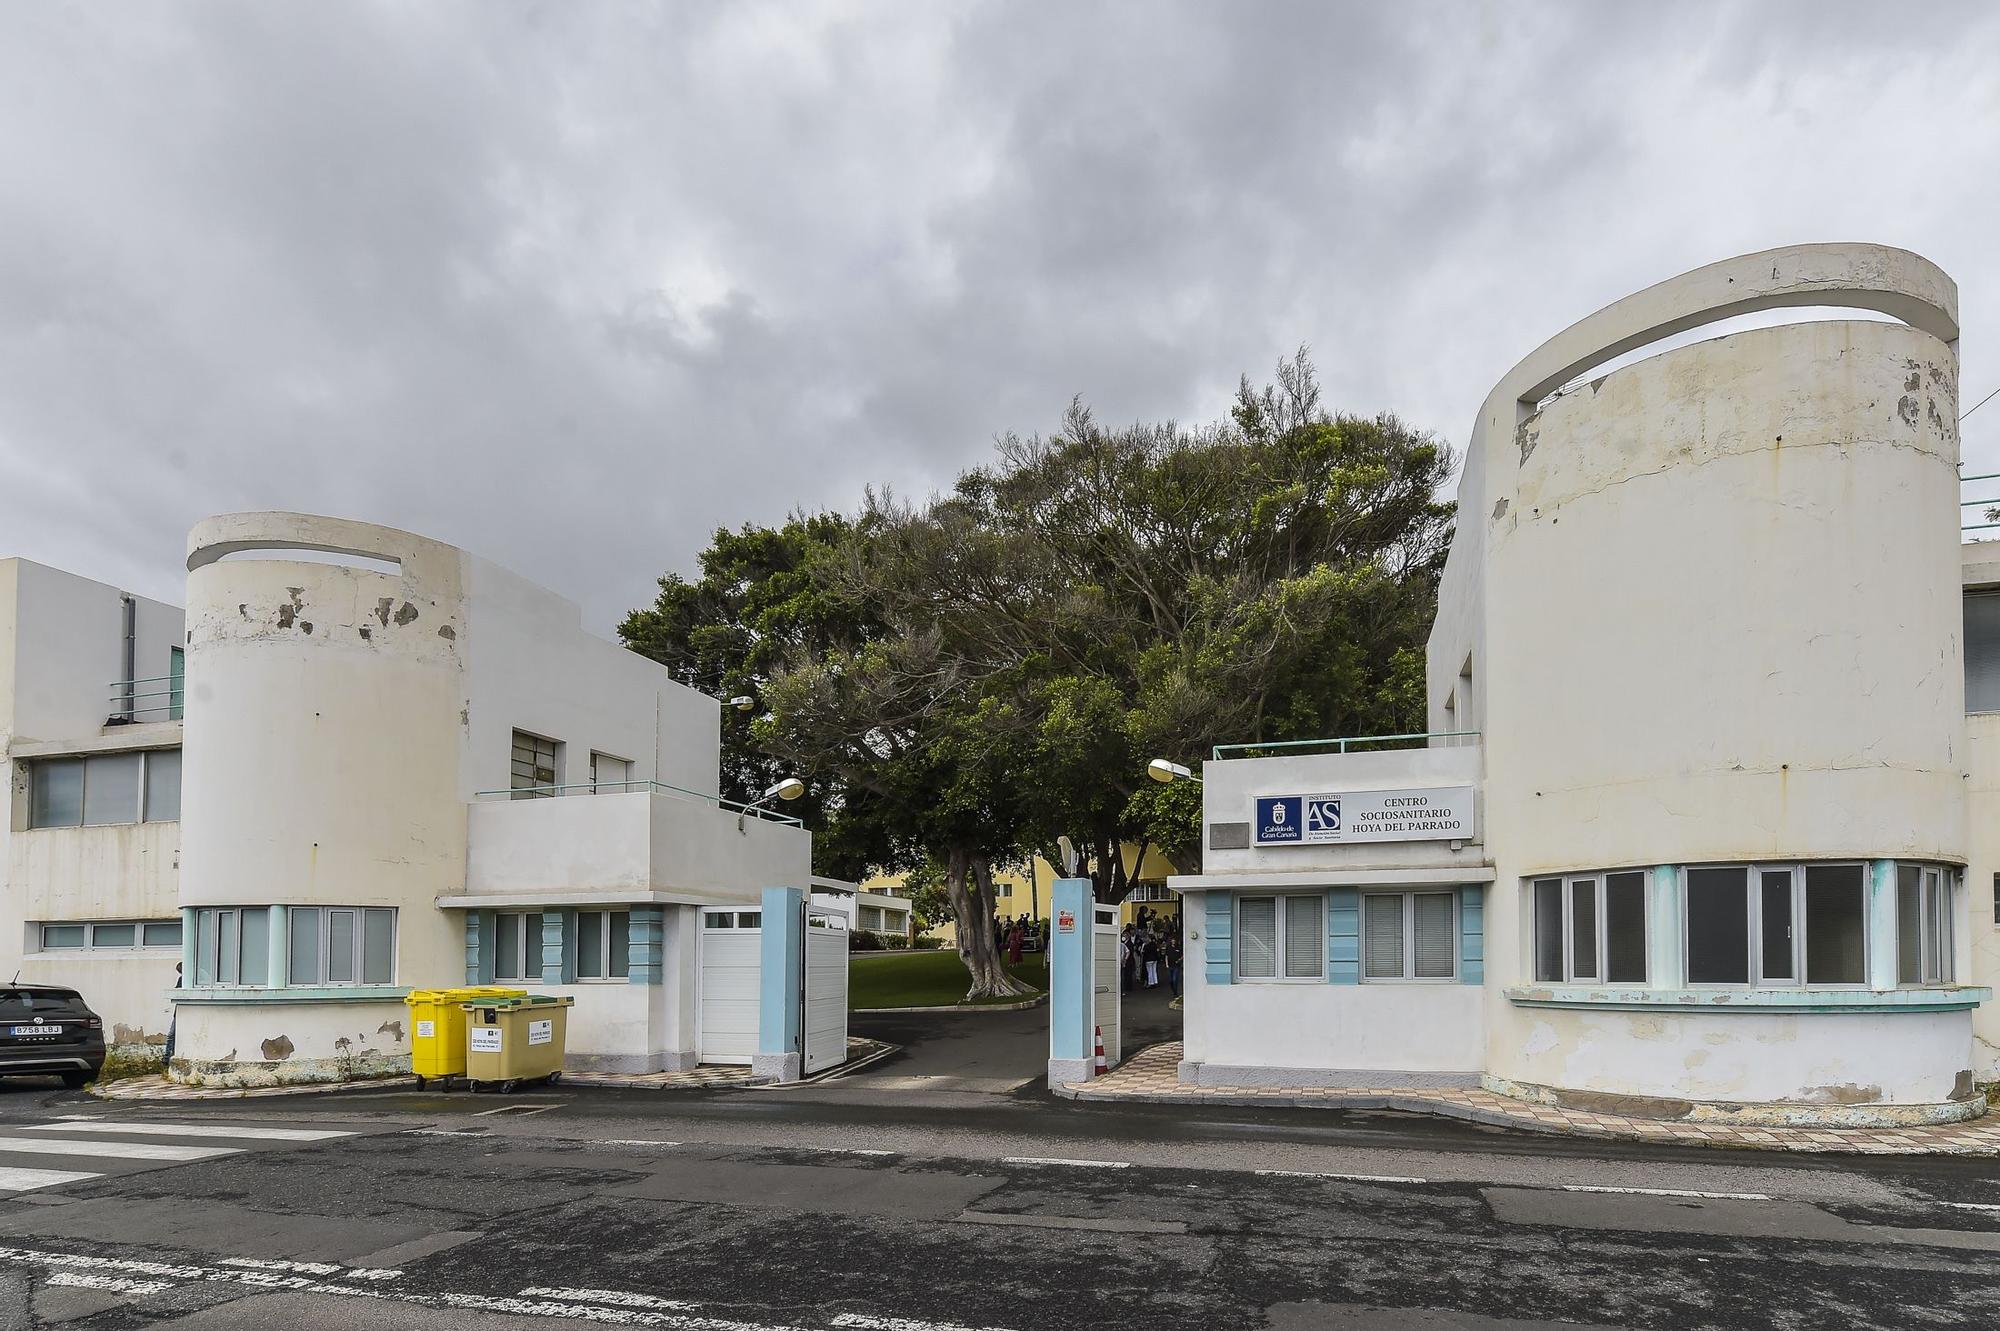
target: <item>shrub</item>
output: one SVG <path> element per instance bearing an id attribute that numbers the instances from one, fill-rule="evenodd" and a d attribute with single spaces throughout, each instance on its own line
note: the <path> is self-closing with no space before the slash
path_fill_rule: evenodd
<path id="1" fill-rule="evenodd" d="M 908 941 L 905 935 L 898 933 L 885 933 L 879 936 L 884 946 L 890 950 L 907 949 Z"/>
<path id="2" fill-rule="evenodd" d="M 849 932 L 849 944 L 850 952 L 880 951 L 884 945 L 875 933 L 856 929 Z"/>

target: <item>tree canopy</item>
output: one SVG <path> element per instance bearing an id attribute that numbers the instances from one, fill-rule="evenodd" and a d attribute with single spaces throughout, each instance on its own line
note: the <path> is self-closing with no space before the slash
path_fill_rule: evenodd
<path id="1" fill-rule="evenodd" d="M 1196 871 L 1201 855 L 1199 791 L 1146 781 L 1144 765 L 1158 755 L 1196 766 L 1211 745 L 1423 729 L 1423 652 L 1454 507 L 1437 496 L 1455 464 L 1449 447 L 1387 415 L 1360 417 L 1323 410 L 1309 359 L 1302 350 L 1261 390 L 1243 381 L 1229 419 L 1191 428 L 1168 422 L 1106 428 L 1077 400 L 1053 435 L 1004 436 L 993 460 L 922 505 L 870 490 L 853 516 L 801 514 L 779 528 L 718 531 L 693 583 L 668 574 L 654 607 L 627 616 L 623 639 L 697 689 L 757 700 L 752 713 L 725 720 L 725 790 L 748 799 L 783 772 L 807 778 L 817 866 L 842 877 L 939 865 L 977 994 L 1006 991 L 991 941 L 992 865 L 1070 838 L 1082 849 L 1100 901 L 1122 900 L 1134 870 L 1120 846 L 1135 842 L 1145 862 Z"/>

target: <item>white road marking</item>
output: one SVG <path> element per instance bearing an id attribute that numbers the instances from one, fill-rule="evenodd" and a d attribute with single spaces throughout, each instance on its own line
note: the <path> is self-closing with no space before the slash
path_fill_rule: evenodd
<path id="1" fill-rule="evenodd" d="M 1958 1209 L 1980 1212 L 2000 1212 L 2000 1204 L 1988 1203 L 1946 1202 L 1945 1205 Z"/>
<path id="2" fill-rule="evenodd" d="M 0 1137 L 0 1153 L 22 1153 L 120 1159 L 186 1162 L 240 1153 L 239 1148 L 167 1145 L 163 1144 L 40 1138 Z"/>
<path id="3" fill-rule="evenodd" d="M 94 1179 L 103 1176 L 97 1172 L 53 1170 L 11 1167 L 0 1167 L 0 1191 L 9 1192 L 29 1191 L 45 1187 Z"/>
<path id="4" fill-rule="evenodd" d="M 1052 1157 L 1002 1157 L 1002 1163 L 1025 1165 L 1065 1166 L 1121 1169 L 1131 1167 L 1130 1162 Z"/>
<path id="5" fill-rule="evenodd" d="M 1563 1185 L 1562 1191 L 1584 1193 L 1652 1196 L 1714 1200 L 1771 1201 L 1771 1196 L 1759 1193 L 1715 1192 L 1693 1190 L 1585 1185 Z"/>
<path id="6" fill-rule="evenodd" d="M 1412 1184 L 1419 1185 L 1428 1183 L 1428 1179 L 1411 1176 L 1390 1176 L 1348 1173 L 1270 1169 L 1259 1169 L 1254 1171 L 1255 1175 L 1271 1177 L 1286 1177 L 1387 1184 Z"/>
<path id="7" fill-rule="evenodd" d="M 137 1295 L 154 1294 L 174 1287 L 174 1282 L 163 1280 L 146 1280 L 97 1274 L 58 1271 L 51 1274 L 47 1282 L 51 1285 L 93 1289 Z"/>
<path id="8" fill-rule="evenodd" d="M 648 1139 L 589 1139 L 589 1144 L 598 1145 L 633 1146 L 677 1147 L 682 1144 L 677 1141 L 663 1141 Z"/>
<path id="9" fill-rule="evenodd" d="M 529 1297 L 604 1304 L 622 1307 L 683 1310 L 694 1308 L 699 1305 L 683 1300 L 669 1299 L 642 1293 L 625 1291 L 536 1286 L 520 1290 L 521 1297 Z"/>
<path id="10" fill-rule="evenodd" d="M 284 1271 L 324 1276 L 340 1273 L 343 1269 L 337 1264 L 285 1260 L 238 1257 L 224 1257 L 216 1259 L 219 1265 L 269 1271 Z"/>
<path id="11" fill-rule="evenodd" d="M 407 1135 L 418 1135 L 460 1137 L 484 1137 L 490 1135 L 484 1130 L 453 1130 L 434 1128 L 408 1130 Z"/>
<path id="12" fill-rule="evenodd" d="M 827 1145 L 801 1144 L 794 1149 L 825 1153 L 834 1153 L 873 1157 L 881 1157 L 894 1156 L 896 1152 L 884 1149 L 860 1148 Z"/>
<path id="13" fill-rule="evenodd" d="M 400 1269 L 384 1268 L 357 1268 L 341 1273 L 348 1279 L 372 1281 L 399 1279 L 404 1274 Z"/>
<path id="14" fill-rule="evenodd" d="M 535 1105 L 519 1104 L 510 1104 L 482 1111 L 476 1111 L 472 1116 L 491 1116 L 509 1114 L 524 1116 L 541 1113 L 559 1107 L 554 1104 Z"/>
<path id="15" fill-rule="evenodd" d="M 952 1323 L 942 1323 L 898 1317 L 884 1317 L 855 1313 L 843 1313 L 834 1318 L 831 1325 L 836 1328 L 852 1328 L 856 1331 L 1006 1331 L 1003 1327 L 972 1328 Z"/>
<path id="16" fill-rule="evenodd" d="M 309 1129 L 270 1128 L 227 1124 L 202 1124 L 106 1119 L 65 1119 L 58 1122 L 32 1125 L 22 1129 L 28 1131 L 80 1133 L 102 1133 L 145 1136 L 208 1137 L 240 1140 L 311 1142 L 356 1136 L 352 1131 Z"/>

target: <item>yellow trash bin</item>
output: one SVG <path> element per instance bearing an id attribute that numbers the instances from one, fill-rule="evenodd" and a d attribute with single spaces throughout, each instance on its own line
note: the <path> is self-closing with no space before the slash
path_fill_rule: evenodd
<path id="1" fill-rule="evenodd" d="M 574 997 L 527 994 L 516 997 L 482 999 L 462 1005 L 467 1015 L 465 1068 L 467 1079 L 476 1085 L 494 1085 L 509 1091 L 523 1081 L 545 1079 L 553 1083 L 560 1079 L 566 1042 L 567 1010 L 574 1004 Z"/>
<path id="2" fill-rule="evenodd" d="M 404 999 L 411 1012 L 412 1069 L 420 1088 L 431 1079 L 448 1083 L 450 1078 L 466 1074 L 465 1004 L 482 999 L 515 998 L 525 996 L 526 990 L 499 986 L 469 986 L 456 988 L 412 990 Z"/>

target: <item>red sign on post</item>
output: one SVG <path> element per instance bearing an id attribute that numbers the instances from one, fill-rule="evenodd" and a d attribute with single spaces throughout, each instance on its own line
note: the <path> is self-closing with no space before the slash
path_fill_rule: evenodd
<path id="1" fill-rule="evenodd" d="M 1058 933 L 1072 933 L 1075 929 L 1075 916 L 1073 912 L 1065 910 L 1058 913 L 1057 922 Z"/>

